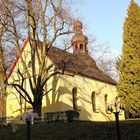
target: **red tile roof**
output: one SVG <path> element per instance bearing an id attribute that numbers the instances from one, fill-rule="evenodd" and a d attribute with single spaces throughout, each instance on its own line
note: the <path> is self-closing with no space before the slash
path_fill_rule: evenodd
<path id="1" fill-rule="evenodd" d="M 64 71 L 73 72 L 71 73 L 76 74 L 84 76 L 89 78 L 94 79 L 107 83 L 115 85 L 118 84 L 114 80 L 104 73 L 97 67 L 95 60 L 88 55 L 84 54 L 73 54 L 66 51 L 62 50 L 58 48 L 52 47 L 49 51 L 48 56 L 55 65 L 60 69 L 62 69 L 62 66 L 65 65 L 65 67 Z"/>

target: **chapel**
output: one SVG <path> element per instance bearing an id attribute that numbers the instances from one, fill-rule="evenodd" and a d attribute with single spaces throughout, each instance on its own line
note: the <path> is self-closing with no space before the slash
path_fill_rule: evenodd
<path id="1" fill-rule="evenodd" d="M 54 70 L 59 70 L 63 71 L 63 74 L 58 74 L 53 76 L 47 83 L 46 88 L 52 88 L 53 90 L 48 94 L 43 97 L 42 106 L 42 117 L 45 114 L 54 112 L 64 112 L 68 110 L 76 110 L 79 114 L 79 120 L 94 121 L 107 121 L 114 120 L 114 114 L 113 114 L 107 110 L 107 106 L 114 103 L 114 101 L 118 95 L 116 89 L 116 84 L 118 84 L 114 80 L 99 69 L 95 61 L 89 53 L 88 37 L 84 35 L 83 30 L 83 26 L 82 21 L 76 20 L 73 26 L 74 34 L 71 40 L 71 45 L 73 50 L 72 54 L 66 50 L 63 50 L 54 46 L 52 46 L 46 56 L 48 60 L 48 64 L 54 64 Z M 27 102 L 22 99 L 19 95 L 12 87 L 8 87 L 8 94 L 6 102 L 6 115 L 16 117 L 22 115 L 28 106 Z M 8 76 L 8 83 L 13 82 L 13 76 L 15 81 L 20 81 L 19 77 L 17 72 L 19 68 L 22 70 L 21 59 L 19 55 L 13 67 Z M 30 49 L 30 44 L 27 38 L 21 50 L 21 54 L 28 64 L 31 60 L 27 59 L 31 56 Z M 24 86 L 29 93 L 31 92 L 27 81 Z M 124 120 L 124 115 L 122 112 L 120 115 L 120 119 Z"/>

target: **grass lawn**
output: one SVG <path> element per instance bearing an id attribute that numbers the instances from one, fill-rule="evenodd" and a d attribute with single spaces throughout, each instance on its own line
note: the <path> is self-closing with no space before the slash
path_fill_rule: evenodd
<path id="1" fill-rule="evenodd" d="M 116 129 L 115 122 L 82 122 L 76 121 L 78 122 L 58 122 L 44 123 L 36 124 L 31 126 L 31 140 L 117 140 Z M 140 120 L 132 120 L 134 121 L 128 120 L 130 121 L 126 121 L 120 122 L 120 128 L 122 140 L 140 140 Z M 26 126 L 24 125 L 18 125 L 18 129 L 17 132 L 13 133 L 12 133 L 10 125 L 9 127 L 0 127 L 0 140 L 26 140 Z"/>

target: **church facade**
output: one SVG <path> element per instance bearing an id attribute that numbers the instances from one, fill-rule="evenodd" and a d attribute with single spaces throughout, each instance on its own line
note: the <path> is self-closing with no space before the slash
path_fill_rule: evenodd
<path id="1" fill-rule="evenodd" d="M 51 47 L 47 55 L 48 63 L 50 64 L 54 64 L 56 68 L 61 69 L 62 66 L 65 67 L 64 74 L 58 74 L 53 76 L 47 83 L 46 88 L 53 90 L 43 97 L 42 106 L 42 116 L 48 112 L 57 112 L 71 110 L 76 110 L 80 113 L 79 119 L 89 121 L 107 121 L 114 120 L 114 114 L 107 111 L 107 107 L 109 104 L 113 104 L 117 96 L 116 85 L 117 83 L 112 79 L 101 71 L 97 66 L 95 60 L 89 55 L 88 48 L 88 38 L 83 34 L 82 29 L 82 23 L 77 20 L 74 24 L 74 31 L 75 35 L 72 37 L 71 42 L 73 49 L 73 54 L 55 47 Z M 6 103 L 6 115 L 15 117 L 19 116 L 23 114 L 25 110 L 30 107 L 27 102 L 20 97 L 16 90 L 9 85 L 7 88 L 8 93 Z M 20 81 L 19 77 L 17 72 L 20 67 L 23 73 L 21 60 L 19 55 L 8 77 L 8 83 L 12 83 L 14 78 L 14 81 Z M 26 42 L 21 49 L 21 54 L 19 54 L 23 56 L 23 59 L 27 59 L 26 63 L 29 63 L 31 53 L 30 52 L 30 44 L 27 38 Z M 30 83 L 26 82 L 24 86 L 30 94 L 30 89 L 28 85 Z M 124 118 L 124 113 L 120 114 L 120 119 L 123 120 Z"/>

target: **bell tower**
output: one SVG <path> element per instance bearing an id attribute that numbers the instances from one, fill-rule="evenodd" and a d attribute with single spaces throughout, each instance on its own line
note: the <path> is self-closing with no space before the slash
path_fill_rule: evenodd
<path id="1" fill-rule="evenodd" d="M 75 34 L 72 38 L 71 42 L 73 49 L 73 54 L 88 54 L 87 43 L 88 45 L 88 39 L 84 34 L 83 36 L 82 28 L 83 30 L 83 25 L 81 21 L 77 20 L 74 22 L 74 32 Z"/>

